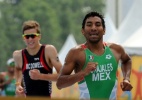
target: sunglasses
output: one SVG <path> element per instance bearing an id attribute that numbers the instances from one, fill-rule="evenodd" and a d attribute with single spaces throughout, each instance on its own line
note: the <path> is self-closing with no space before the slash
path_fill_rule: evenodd
<path id="1" fill-rule="evenodd" d="M 22 36 L 26 39 L 32 38 L 33 39 L 38 36 L 41 35 L 37 33 L 35 34 L 23 34 Z"/>
<path id="2" fill-rule="evenodd" d="M 10 67 L 14 67 L 16 65 L 14 64 L 16 63 L 12 62 L 7 66 Z"/>

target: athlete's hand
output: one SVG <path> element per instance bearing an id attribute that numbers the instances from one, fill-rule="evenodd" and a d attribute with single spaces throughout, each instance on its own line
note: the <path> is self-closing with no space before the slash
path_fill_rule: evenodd
<path id="1" fill-rule="evenodd" d="M 133 88 L 129 81 L 127 80 L 122 80 L 124 81 L 120 83 L 121 89 L 124 91 L 131 91 L 132 87 Z"/>
<path id="2" fill-rule="evenodd" d="M 23 87 L 21 85 L 17 85 L 19 86 L 16 86 L 16 91 L 15 92 L 17 97 L 26 97 Z"/>
<path id="3" fill-rule="evenodd" d="M 92 62 L 88 62 L 87 67 L 84 69 L 85 75 L 88 75 L 90 72 L 95 70 L 98 64 L 99 63 Z"/>
<path id="4" fill-rule="evenodd" d="M 40 78 L 40 71 L 37 69 L 32 69 L 34 70 L 30 70 L 29 73 L 31 79 L 35 80 L 39 80 Z"/>

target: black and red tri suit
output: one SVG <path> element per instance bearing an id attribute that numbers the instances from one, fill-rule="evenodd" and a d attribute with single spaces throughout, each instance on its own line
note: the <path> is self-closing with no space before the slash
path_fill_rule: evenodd
<path id="1" fill-rule="evenodd" d="M 37 80 L 32 80 L 30 77 L 29 71 L 32 69 L 37 69 L 41 72 L 40 73 L 48 74 L 52 74 L 52 70 L 47 63 L 45 59 L 45 47 L 43 44 L 40 48 L 40 49 L 37 54 L 33 56 L 29 54 L 27 50 L 25 49 L 22 50 L 22 55 L 23 63 L 22 67 L 23 79 L 23 84 L 25 92 L 26 95 L 29 96 L 46 96 L 50 97 L 51 95 L 52 90 L 52 86 L 51 81 Z"/>

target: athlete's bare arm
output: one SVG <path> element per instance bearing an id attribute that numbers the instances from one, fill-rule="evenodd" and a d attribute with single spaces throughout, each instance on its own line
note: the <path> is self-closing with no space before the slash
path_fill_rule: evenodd
<path id="1" fill-rule="evenodd" d="M 132 62 L 131 59 L 127 53 L 125 51 L 123 47 L 117 44 L 111 44 L 111 46 L 110 46 L 116 58 L 116 59 L 121 61 L 121 67 L 123 75 L 123 82 L 121 83 L 121 87 L 123 91 L 128 91 L 132 89 L 132 85 L 130 83 L 131 67 L 132 65 L 131 66 Z"/>
<path id="2" fill-rule="evenodd" d="M 15 74 L 16 82 L 22 83 L 20 82 L 22 82 L 22 63 L 21 65 L 22 61 L 22 55 L 21 50 L 18 50 L 13 52 L 13 56 L 15 63 Z"/>
<path id="3" fill-rule="evenodd" d="M 46 60 L 48 64 L 49 62 L 49 65 L 52 69 L 54 67 L 57 73 L 59 73 L 62 66 L 62 65 L 58 56 L 58 53 L 56 49 L 53 45 L 47 45 L 45 49 L 46 49 L 45 56 L 46 54 Z"/>
<path id="4" fill-rule="evenodd" d="M 72 85 L 75 83 L 80 81 L 84 79 L 84 76 L 89 74 L 91 71 L 96 69 L 96 64 L 92 62 L 88 63 L 88 67 L 83 70 L 82 69 L 83 66 L 85 62 L 85 55 L 83 50 L 79 47 L 80 48 L 76 47 L 74 48 L 72 48 L 67 55 L 65 61 L 63 68 L 62 67 L 56 86 L 57 84 L 58 89 L 64 88 Z M 76 74 L 71 74 L 74 69 L 75 73 Z"/>
<path id="5" fill-rule="evenodd" d="M 54 67 L 56 71 L 56 73 L 53 72 L 53 74 L 45 74 L 41 73 L 36 69 L 30 71 L 31 73 L 31 78 L 35 80 L 43 80 L 52 81 L 56 81 L 58 76 L 58 74 L 62 66 L 61 62 L 60 62 L 56 48 L 52 45 L 46 45 L 45 49 L 45 53 L 46 61 L 50 67 L 50 68 L 54 69 L 52 68 Z"/>
<path id="6" fill-rule="evenodd" d="M 13 56 L 15 63 L 15 77 L 16 81 L 15 86 L 16 84 L 16 95 L 19 96 L 25 96 L 24 90 L 22 86 L 22 55 L 21 50 L 18 50 L 13 52 Z"/>
<path id="7" fill-rule="evenodd" d="M 0 89 L 3 89 L 5 85 L 5 77 L 1 72 L 0 74 Z"/>

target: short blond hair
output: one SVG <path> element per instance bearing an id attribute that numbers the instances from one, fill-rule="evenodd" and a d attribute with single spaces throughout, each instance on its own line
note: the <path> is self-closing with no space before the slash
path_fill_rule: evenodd
<path id="1" fill-rule="evenodd" d="M 24 31 L 30 29 L 36 29 L 37 31 L 37 33 L 41 34 L 40 27 L 39 23 L 37 21 L 31 20 L 27 20 L 29 21 L 25 21 L 23 24 L 22 31 L 24 35 Z"/>

